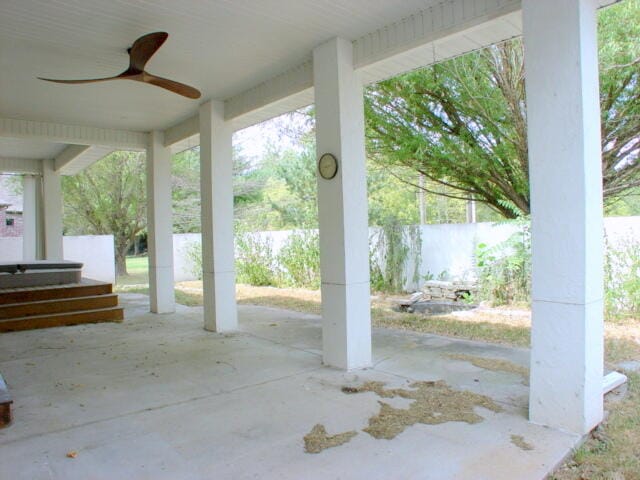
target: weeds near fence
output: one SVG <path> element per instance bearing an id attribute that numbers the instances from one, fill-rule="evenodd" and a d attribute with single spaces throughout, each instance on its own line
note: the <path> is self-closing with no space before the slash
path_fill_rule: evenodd
<path id="1" fill-rule="evenodd" d="M 371 236 L 370 243 L 370 273 L 372 290 L 387 293 L 403 292 L 408 283 L 418 284 L 420 276 L 421 250 L 422 246 L 421 231 L 419 226 L 412 226 L 402 225 L 397 218 L 391 217 L 386 220 L 378 231 Z"/>
<path id="2" fill-rule="evenodd" d="M 189 263 L 191 272 L 197 280 L 202 280 L 203 265 L 202 252 L 202 246 L 200 242 L 194 242 L 187 245 L 185 252 L 186 257 Z"/>
<path id="3" fill-rule="evenodd" d="M 521 229 L 513 234 L 505 241 L 491 247 L 480 243 L 476 250 L 476 261 L 478 276 L 480 298 L 495 305 L 522 303 L 530 303 L 531 281 L 531 239 L 528 225 L 523 223 Z M 632 236 L 620 238 L 614 245 L 605 236 L 604 275 L 604 304 L 606 320 L 611 321 L 630 319 L 640 319 L 640 240 Z"/>
<path id="4" fill-rule="evenodd" d="M 236 270 L 238 282 L 258 286 L 269 286 L 278 285 L 279 275 L 276 258 L 273 253 L 272 243 L 269 238 L 263 238 L 259 235 L 253 234 L 245 234 L 236 236 Z"/>
<path id="5" fill-rule="evenodd" d="M 530 230 L 528 224 L 519 221 L 521 227 L 506 240 L 491 247 L 483 243 L 478 244 L 476 251 L 476 263 L 478 275 L 479 298 L 488 301 L 495 305 L 499 305 L 530 302 L 531 282 L 531 243 Z"/>
<path id="6" fill-rule="evenodd" d="M 281 249 L 277 257 L 277 262 L 282 270 L 283 283 L 287 286 L 315 289 L 320 288 L 320 265 L 319 236 L 317 230 L 305 230 L 293 232 L 289 235 L 287 242 Z"/>
<path id="7" fill-rule="evenodd" d="M 256 286 L 292 287 L 318 289 L 321 285 L 319 239 L 317 230 L 302 230 L 291 233 L 278 253 L 274 253 L 271 238 L 251 233 L 239 234 L 236 238 L 236 269 L 238 282 Z M 476 249 L 476 264 L 479 292 L 478 299 L 498 305 L 530 303 L 531 281 L 531 239 L 529 225 L 524 221 L 518 221 L 520 228 L 506 240 L 493 246 L 480 243 Z M 419 226 L 405 226 L 392 218 L 370 237 L 370 258 L 371 290 L 388 293 L 402 292 L 407 285 L 418 283 L 422 243 Z M 605 318 L 610 321 L 630 319 L 640 319 L 640 240 L 630 235 L 617 240 L 614 245 L 605 237 L 604 280 L 604 296 Z M 198 242 L 187 247 L 186 255 L 192 266 L 193 273 L 198 279 L 202 279 L 202 249 Z"/>
<path id="8" fill-rule="evenodd" d="M 605 315 L 608 320 L 619 320 L 629 318 L 640 319 L 640 240 L 631 236 L 620 238 L 614 245 L 605 236 L 605 258 L 604 269 L 605 295 L 604 299 L 605 307 Z"/>

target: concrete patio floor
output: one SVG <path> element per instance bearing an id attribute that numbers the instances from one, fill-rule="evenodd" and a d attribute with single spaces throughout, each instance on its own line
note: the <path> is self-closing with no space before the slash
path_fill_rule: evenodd
<path id="1" fill-rule="evenodd" d="M 322 367 L 320 318 L 272 308 L 240 306 L 240 333 L 215 335 L 202 329 L 202 309 L 178 306 L 176 315 L 149 315 L 146 295 L 121 295 L 125 310 L 125 323 L 86 325 L 0 335 L 0 368 L 14 398 L 14 423 L 0 432 L 0 480 L 37 479 L 284 479 L 542 479 L 578 443 L 579 437 L 528 423 L 526 418 L 528 389 L 518 375 L 481 369 L 446 355 L 460 353 L 509 360 L 522 366 L 528 363 L 528 351 L 426 335 L 379 329 L 374 331 L 374 368 L 349 373 Z M 415 380 L 442 380 L 452 387 L 489 396 L 504 409 L 500 414 L 481 408 L 475 409 L 485 420 L 475 425 L 461 422 L 411 426 L 392 440 L 376 439 L 362 431 L 371 416 L 379 412 L 379 399 L 373 392 L 346 396 L 340 387 L 377 379 L 392 387 L 406 387 Z M 303 438 L 317 422 L 325 425 L 330 435 L 351 430 L 359 432 L 349 443 L 314 454 L 305 453 Z M 512 443 L 511 435 L 520 435 L 535 448 L 526 452 Z M 404 399 L 383 399 L 397 407 L 409 405 Z M 67 458 L 66 453 L 76 451 L 76 458 Z"/>

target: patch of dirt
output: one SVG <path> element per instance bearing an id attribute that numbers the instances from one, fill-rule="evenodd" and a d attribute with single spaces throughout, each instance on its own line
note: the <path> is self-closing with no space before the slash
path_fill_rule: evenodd
<path id="1" fill-rule="evenodd" d="M 448 354 L 447 357 L 457 360 L 466 361 L 479 368 L 494 371 L 498 371 L 512 373 L 522 376 L 522 384 L 528 386 L 530 372 L 528 368 L 522 366 L 506 360 L 502 359 L 482 357 L 464 354 Z"/>
<path id="2" fill-rule="evenodd" d="M 474 412 L 474 407 L 482 407 L 498 413 L 503 409 L 488 397 L 466 391 L 458 391 L 451 388 L 443 381 L 423 381 L 413 383 L 409 386 L 411 390 L 397 388 L 393 389 L 386 389 L 383 382 L 367 382 L 359 387 L 343 387 L 342 392 L 349 394 L 355 394 L 365 392 L 372 392 L 382 398 L 391 398 L 398 397 L 414 400 L 407 409 L 396 408 L 384 402 L 379 402 L 381 406 L 379 413 L 369 419 L 369 426 L 363 430 L 375 438 L 380 439 L 392 439 L 404 431 L 407 427 L 418 423 L 427 424 L 439 424 L 454 421 L 460 421 L 472 424 L 481 422 L 484 418 Z"/>
<path id="3" fill-rule="evenodd" d="M 522 450 L 527 451 L 529 451 L 534 450 L 534 446 L 529 443 L 525 441 L 524 437 L 520 435 L 511 435 L 511 442 L 516 446 Z"/>
<path id="4" fill-rule="evenodd" d="M 367 392 L 372 392 L 382 398 L 390 398 L 399 397 L 407 399 L 415 399 L 415 391 L 408 390 L 399 388 L 395 389 L 385 389 L 385 382 L 373 381 L 369 381 L 358 387 L 343 386 L 341 390 L 344 394 L 353 394 Z"/>
<path id="5" fill-rule="evenodd" d="M 358 433 L 354 431 L 350 431 L 330 436 L 327 433 L 325 427 L 321 424 L 316 424 L 308 434 L 304 436 L 305 450 L 308 453 L 319 453 L 325 449 L 335 447 L 349 442 Z"/>

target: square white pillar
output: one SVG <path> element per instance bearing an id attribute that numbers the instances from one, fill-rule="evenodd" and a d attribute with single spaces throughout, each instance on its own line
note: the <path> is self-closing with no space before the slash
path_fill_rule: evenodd
<path id="1" fill-rule="evenodd" d="M 173 268 L 173 236 L 172 213 L 171 180 L 171 152 L 164 144 L 164 133 L 157 131 L 151 131 L 146 158 L 147 190 L 147 216 L 150 308 L 152 313 L 170 313 L 175 311 L 174 273 Z"/>
<path id="2" fill-rule="evenodd" d="M 38 210 L 37 191 L 39 188 L 39 177 L 32 175 L 25 175 L 22 177 L 23 189 L 23 260 L 27 261 L 36 260 L 38 249 Z"/>
<path id="3" fill-rule="evenodd" d="M 368 367 L 371 363 L 370 280 L 369 273 L 368 218 L 364 125 L 363 88 L 361 80 L 353 66 L 352 42 L 343 39 L 335 38 L 317 47 L 313 52 L 316 119 L 316 144 L 318 158 L 329 152 L 338 159 L 338 170 L 335 177 L 327 180 L 318 175 L 318 200 L 322 288 L 323 346 L 323 360 L 325 364 L 345 369 Z"/>
<path id="4" fill-rule="evenodd" d="M 533 272 L 532 301 L 532 334 L 530 408 L 530 421 L 581 434 L 588 432 L 602 420 L 603 412 L 603 226 L 598 64 L 597 56 L 596 0 L 523 0 L 523 12 L 528 121 L 528 137 L 531 195 Z"/>
<path id="5" fill-rule="evenodd" d="M 237 330 L 237 309 L 235 291 L 233 181 L 232 137 L 233 131 L 230 124 L 224 120 L 224 103 L 220 101 L 210 101 L 201 105 L 199 113 L 200 129 L 201 216 L 204 311 L 204 326 L 206 330 L 218 332 Z"/>
<path id="6" fill-rule="evenodd" d="M 45 159 L 43 162 L 43 194 L 44 200 L 43 204 L 44 236 L 44 258 L 47 260 L 63 260 L 63 205 L 61 181 L 61 175 L 55 169 L 53 159 Z"/>

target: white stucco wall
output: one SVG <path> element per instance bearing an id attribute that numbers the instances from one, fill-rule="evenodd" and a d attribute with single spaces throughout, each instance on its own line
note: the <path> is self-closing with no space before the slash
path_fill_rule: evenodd
<path id="1" fill-rule="evenodd" d="M 23 258 L 23 244 L 22 237 L 0 237 L 0 262 L 12 261 Z"/>
<path id="2" fill-rule="evenodd" d="M 67 236 L 63 237 L 63 243 L 64 259 L 83 263 L 82 277 L 111 283 L 115 283 L 115 263 L 114 240 L 112 235 L 88 235 L 86 236 Z"/>
<path id="3" fill-rule="evenodd" d="M 433 275 L 436 279 L 440 276 L 446 279 L 470 279 L 474 277 L 475 259 L 475 254 L 477 246 L 482 243 L 492 246 L 504 241 L 517 230 L 517 226 L 510 224 L 475 223 L 456 224 L 422 225 L 422 261 L 420 272 L 422 276 Z"/>
<path id="4" fill-rule="evenodd" d="M 612 245 L 633 238 L 640 241 L 640 216 L 633 217 L 608 217 L 604 219 L 606 242 Z"/>
<path id="5" fill-rule="evenodd" d="M 478 244 L 483 243 L 493 246 L 507 239 L 519 227 L 508 223 L 477 223 L 475 224 L 455 224 L 425 225 L 421 226 L 422 248 L 421 252 L 422 260 L 419 271 L 422 278 L 429 275 L 437 278 L 444 272 L 443 277 L 447 279 L 472 279 L 474 275 L 476 249 Z M 194 243 L 200 243 L 200 234 L 174 234 L 174 273 L 176 281 L 195 280 L 194 266 L 187 253 Z M 609 217 L 605 219 L 605 229 L 608 244 L 613 245 L 628 238 L 640 239 L 640 216 L 634 217 Z M 273 254 L 276 255 L 285 243 L 292 231 L 256 232 L 261 239 L 266 239 L 270 242 Z M 370 235 L 374 234 L 377 229 L 370 228 Z M 415 288 L 415 285 L 407 285 L 408 289 Z M 413 266 L 408 267 L 413 272 Z"/>
<path id="6" fill-rule="evenodd" d="M 196 267 L 189 253 L 197 246 L 201 244 L 201 234 L 197 233 L 191 233 L 189 234 L 173 234 L 174 276 L 174 281 L 179 282 L 193 280 L 197 279 Z"/>
<path id="7" fill-rule="evenodd" d="M 422 225 L 422 262 L 420 270 L 420 274 L 424 276 L 430 274 L 437 277 L 444 271 L 446 279 L 468 279 L 473 278 L 475 265 L 475 254 L 478 244 L 483 243 L 493 246 L 507 239 L 519 228 L 515 225 L 506 223 L 478 223 L 474 224 L 456 224 Z M 605 233 L 608 243 L 613 246 L 630 238 L 640 239 L 640 216 L 632 217 L 608 217 L 604 219 Z"/>
<path id="8" fill-rule="evenodd" d="M 83 277 L 111 283 L 115 282 L 115 265 L 114 242 L 112 235 L 67 236 L 63 237 L 64 260 L 83 262 Z M 22 237 L 0 237 L 0 261 L 18 261 L 23 260 Z"/>

